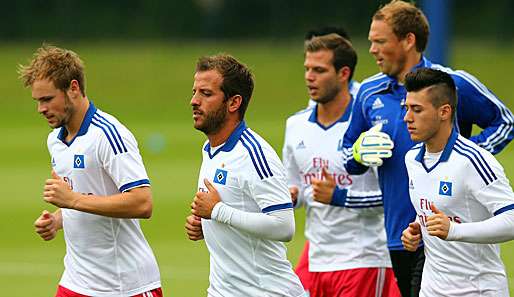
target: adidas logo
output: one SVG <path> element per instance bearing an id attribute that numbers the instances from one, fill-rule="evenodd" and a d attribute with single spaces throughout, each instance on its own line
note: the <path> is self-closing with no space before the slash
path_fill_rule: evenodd
<path id="1" fill-rule="evenodd" d="M 305 149 L 306 147 L 303 140 L 301 140 L 296 147 L 296 149 Z"/>
<path id="2" fill-rule="evenodd" d="M 376 98 L 372 105 L 372 109 L 374 110 L 375 109 L 383 108 L 384 106 L 384 105 L 380 98 Z"/>
<path id="3" fill-rule="evenodd" d="M 413 180 L 410 180 L 409 185 L 409 189 L 414 189 Z"/>

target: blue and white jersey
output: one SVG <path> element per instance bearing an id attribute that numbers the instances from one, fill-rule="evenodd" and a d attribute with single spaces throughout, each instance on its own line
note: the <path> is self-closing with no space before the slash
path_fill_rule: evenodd
<path id="1" fill-rule="evenodd" d="M 508 296 L 507 278 L 500 256 L 499 244 L 477 244 L 442 240 L 427 233 L 425 224 L 428 216 L 433 214 L 430 208 L 432 203 L 455 223 L 463 223 L 480 222 L 506 211 L 514 211 L 514 195 L 501 165 L 490 153 L 471 141 L 461 136 L 454 130 L 436 164 L 426 164 L 427 153 L 424 144 L 418 144 L 406 154 L 405 159 L 409 177 L 408 184 L 412 204 L 416 210 L 417 220 L 421 226 L 426 258 L 423 272 L 420 296 Z"/>
<path id="2" fill-rule="evenodd" d="M 287 119 L 283 155 L 283 160 L 288 179 L 288 185 L 297 187 L 299 191 L 297 206 L 306 205 L 306 219 L 305 236 L 310 241 L 309 252 L 309 271 L 316 272 L 327 272 L 358 268 L 377 267 L 391 267 L 386 241 L 381 193 L 378 184 L 376 173 L 372 168 L 362 175 L 349 175 L 341 162 L 342 138 L 348 126 L 351 113 L 352 100 L 341 118 L 329 127 L 322 126 L 317 120 L 317 105 L 297 113 Z M 348 195 L 343 206 L 329 205 L 314 201 L 311 182 L 313 178 L 322 179 L 322 170 L 323 166 L 332 175 L 339 189 L 344 189 Z"/>
<path id="3" fill-rule="evenodd" d="M 208 179 L 218 191 L 224 204 L 245 212 L 256 212 L 269 213 L 293 208 L 286 183 L 285 170 L 273 148 L 262 138 L 241 122 L 222 146 L 215 148 L 206 143 L 203 150 L 203 159 L 198 182 L 198 190 L 206 192 L 204 178 Z M 213 297 L 236 296 L 304 296 L 304 290 L 298 278 L 294 273 L 291 265 L 286 256 L 286 246 L 281 242 L 259 238 L 226 224 L 211 220 L 202 219 L 203 234 L 210 254 L 210 270 L 208 295 Z"/>
<path id="4" fill-rule="evenodd" d="M 154 255 L 143 234 L 137 219 L 126 219 L 114 218 L 68 209 L 62 209 L 64 237 L 66 242 L 66 254 L 64 260 L 65 269 L 59 284 L 78 293 L 90 296 L 112 297 L 133 296 L 160 287 L 160 274 Z M 86 194 L 105 196 L 127 191 L 136 187 L 149 186 L 149 180 L 139 152 L 136 140 L 128 129 L 112 116 L 99 110 L 91 102 L 77 136 L 69 142 L 65 141 L 65 128 L 54 129 L 48 136 L 47 144 L 51 157 L 53 170 L 69 184 L 73 191 Z"/>
<path id="5" fill-rule="evenodd" d="M 404 105 L 406 94 L 405 87 L 394 78 L 381 73 L 363 81 L 353 110 L 350 126 L 345 135 L 343 145 L 344 149 L 343 154 L 346 169 L 352 174 L 358 174 L 363 172 L 368 168 L 353 160 L 352 146 L 362 132 L 366 131 L 378 123 L 383 123 L 382 131 L 389 134 L 394 143 L 392 158 L 384 159 L 383 165 L 378 168 L 380 186 L 383 194 L 386 230 L 388 241 L 388 247 L 392 250 L 402 250 L 401 233 L 415 217 L 415 211 L 409 203 L 407 173 L 404 163 L 404 157 L 407 151 L 415 144 L 411 139 L 403 119 L 406 112 Z M 471 75 L 463 71 L 454 71 L 431 62 L 423 57 L 419 64 L 412 69 L 427 67 L 439 69 L 448 72 L 454 80 L 457 88 L 458 98 L 457 113 L 458 129 L 462 135 L 494 154 L 502 150 L 514 138 L 514 117 L 509 109 L 491 92 Z M 471 136 L 471 131 L 473 123 L 484 129 L 480 134 Z"/>

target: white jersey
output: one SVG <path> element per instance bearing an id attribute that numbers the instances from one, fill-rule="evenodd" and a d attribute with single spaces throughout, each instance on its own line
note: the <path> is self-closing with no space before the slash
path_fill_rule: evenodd
<path id="1" fill-rule="evenodd" d="M 304 289 L 286 257 L 286 246 L 281 242 L 258 238 L 229 225 L 212 220 L 202 219 L 202 229 L 210 255 L 210 272 L 208 294 L 214 297 L 241 296 L 292 296 L 304 296 Z M 205 192 L 204 178 L 212 181 L 220 195 L 222 202 L 231 207 L 247 212 L 259 212 L 268 213 L 292 208 L 291 199 L 286 185 L 284 169 L 277 155 L 267 142 L 241 122 L 224 145 L 213 151 L 208 143 L 204 146 L 202 164 L 199 176 L 198 189 Z"/>
<path id="2" fill-rule="evenodd" d="M 66 254 L 64 260 L 65 269 L 59 285 L 83 295 L 106 297 L 124 297 L 134 295 L 160 287 L 160 276 L 158 267 L 152 251 L 144 237 L 137 219 L 121 219 L 92 214 L 71 209 L 62 209 L 64 237 L 66 242 Z M 99 110 L 91 102 L 77 136 L 66 144 L 64 128 L 54 129 L 49 135 L 47 143 L 54 171 L 70 185 L 74 192 L 95 195 L 113 195 L 137 187 L 150 185 L 135 139 L 129 130 L 113 117 Z"/>
<path id="3" fill-rule="evenodd" d="M 502 167 L 490 153 L 453 131 L 451 136 L 437 163 L 427 166 L 424 162 L 425 148 L 424 144 L 418 144 L 406 154 L 405 159 L 409 177 L 409 190 L 412 204 L 416 210 L 421 227 L 425 250 L 426 259 L 422 275 L 421 296 L 490 296 L 500 297 L 509 296 L 505 270 L 500 257 L 499 244 L 477 244 L 443 240 L 428 234 L 425 226 L 427 217 L 433 214 L 430 208 L 432 203 L 455 223 L 467 223 L 483 221 L 505 211 L 514 209 L 514 195 Z"/>
<path id="4" fill-rule="evenodd" d="M 283 161 L 286 168 L 289 186 L 296 186 L 299 190 L 297 206 L 304 204 L 306 208 L 306 221 L 305 236 L 310 241 L 309 252 L 309 271 L 318 272 L 336 271 L 356 268 L 379 267 L 391 267 L 389 255 L 386 244 L 382 199 L 375 170 L 368 170 L 364 175 L 349 175 L 343 166 L 341 154 L 343 136 L 350 122 L 352 100 L 345 113 L 339 120 L 329 127 L 325 127 L 317 122 L 317 106 L 311 107 L 292 116 L 287 120 L 285 138 L 285 143 L 283 149 Z M 339 188 L 348 190 L 348 195 L 344 207 L 324 204 L 313 200 L 311 181 L 313 177 L 321 180 L 322 167 L 327 167 L 328 172 L 333 176 Z"/>

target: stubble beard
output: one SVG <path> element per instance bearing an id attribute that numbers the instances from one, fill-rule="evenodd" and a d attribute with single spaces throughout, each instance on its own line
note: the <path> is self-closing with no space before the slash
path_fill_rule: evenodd
<path id="1" fill-rule="evenodd" d="M 330 88 L 329 88 L 324 96 L 322 96 L 316 99 L 314 97 L 313 99 L 316 103 L 321 104 L 325 104 L 330 102 L 334 100 L 336 96 L 339 92 L 340 91 L 340 87 L 334 86 Z"/>
<path id="2" fill-rule="evenodd" d="M 224 102 L 218 109 L 208 114 L 205 114 L 205 119 L 203 124 L 195 127 L 198 130 L 202 132 L 207 135 L 211 135 L 217 133 L 223 126 L 226 120 L 227 115 L 226 102 Z"/>
<path id="3" fill-rule="evenodd" d="M 75 112 L 75 108 L 71 102 L 71 101 L 67 94 L 65 92 L 64 97 L 64 115 L 60 118 L 58 118 L 58 122 L 54 125 L 53 126 L 51 125 L 52 128 L 57 128 L 64 127 L 69 123 L 72 116 Z"/>

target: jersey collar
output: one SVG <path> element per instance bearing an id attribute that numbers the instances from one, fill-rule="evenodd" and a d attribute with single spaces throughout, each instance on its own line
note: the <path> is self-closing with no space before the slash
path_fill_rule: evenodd
<path id="1" fill-rule="evenodd" d="M 221 147 L 212 154 L 211 153 L 211 147 L 209 142 L 205 145 L 204 149 L 208 154 L 210 159 L 211 159 L 221 151 L 228 152 L 229 152 L 234 148 L 241 136 L 243 132 L 243 131 L 247 129 L 247 127 L 244 121 L 241 121 L 234 131 L 231 134 L 223 146 Z"/>
<path id="2" fill-rule="evenodd" d="M 416 157 L 415 160 L 421 163 L 427 172 L 429 172 L 433 170 L 440 162 L 447 162 L 449 158 L 455 144 L 457 137 L 458 139 L 458 134 L 457 130 L 453 127 L 452 132 L 444 149 L 438 161 L 431 168 L 427 168 L 424 162 L 424 157 L 426 150 L 426 146 L 422 144 L 421 148 Z"/>
<path id="3" fill-rule="evenodd" d="M 345 122 L 349 120 L 350 118 L 353 102 L 353 96 L 350 97 L 350 101 L 348 104 L 344 113 L 337 121 L 332 124 L 328 126 L 324 126 L 324 125 L 318 122 L 317 116 L 317 112 L 318 104 L 316 104 L 312 110 L 311 114 L 309 117 L 308 121 L 314 123 L 315 123 L 324 130 L 328 130 L 336 124 L 341 122 Z"/>
<path id="4" fill-rule="evenodd" d="M 60 130 L 57 137 L 61 141 L 68 146 L 70 146 L 74 141 L 77 137 L 84 135 L 87 133 L 89 127 L 93 117 L 97 110 L 92 101 L 89 101 L 89 107 L 85 115 L 82 123 L 76 136 L 68 143 L 65 139 L 66 135 L 67 135 L 67 131 L 64 126 L 60 128 Z"/>

